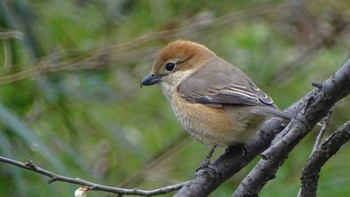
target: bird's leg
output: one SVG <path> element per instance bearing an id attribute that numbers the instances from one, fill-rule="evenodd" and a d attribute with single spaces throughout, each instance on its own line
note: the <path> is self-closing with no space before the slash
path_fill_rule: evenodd
<path id="1" fill-rule="evenodd" d="M 210 161 L 210 160 L 216 148 L 216 145 L 213 145 L 207 156 L 205 162 L 206 160 L 209 165 Z"/>
<path id="2" fill-rule="evenodd" d="M 216 148 L 216 145 L 213 145 L 206 158 L 201 164 L 199 168 L 196 169 L 196 171 L 197 171 L 204 168 L 208 167 L 210 164 L 210 160 Z"/>

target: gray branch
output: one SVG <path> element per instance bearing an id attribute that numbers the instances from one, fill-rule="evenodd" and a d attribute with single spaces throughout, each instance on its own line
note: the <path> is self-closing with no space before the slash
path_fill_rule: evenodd
<path id="1" fill-rule="evenodd" d="M 164 194 L 180 189 L 186 182 L 160 188 L 152 190 L 143 190 L 135 188 L 131 189 L 120 188 L 102 185 L 87 181 L 82 179 L 69 177 L 60 175 L 57 174 L 39 167 L 30 161 L 24 163 L 4 157 L 0 156 L 0 162 L 8 163 L 9 164 L 38 173 L 46 176 L 51 178 L 48 182 L 49 184 L 58 181 L 70 183 L 85 186 L 87 186 L 87 190 L 92 191 L 101 191 L 113 193 L 121 195 L 133 195 L 148 196 L 152 196 Z"/>
<path id="2" fill-rule="evenodd" d="M 350 140 L 350 120 L 343 125 L 343 126 L 338 129 L 329 137 L 328 137 L 316 151 L 314 151 L 306 163 L 302 171 L 301 183 L 301 187 L 298 196 L 301 197 L 309 197 L 316 196 L 317 187 L 319 175 L 321 168 L 346 142 Z"/>

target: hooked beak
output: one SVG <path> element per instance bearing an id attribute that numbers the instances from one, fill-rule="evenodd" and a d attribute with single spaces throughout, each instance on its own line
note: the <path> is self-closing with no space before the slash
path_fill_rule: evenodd
<path id="1" fill-rule="evenodd" d="M 153 85 L 160 82 L 161 80 L 162 75 L 161 77 L 161 75 L 149 74 L 141 81 L 141 89 L 143 85 L 148 86 Z"/>

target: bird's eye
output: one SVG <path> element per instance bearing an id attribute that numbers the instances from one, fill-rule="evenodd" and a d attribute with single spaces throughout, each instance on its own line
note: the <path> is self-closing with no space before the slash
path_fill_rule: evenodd
<path id="1" fill-rule="evenodd" d="M 167 69 L 165 70 L 172 71 L 173 71 L 175 67 L 175 64 L 173 63 L 167 63 L 165 67 Z"/>

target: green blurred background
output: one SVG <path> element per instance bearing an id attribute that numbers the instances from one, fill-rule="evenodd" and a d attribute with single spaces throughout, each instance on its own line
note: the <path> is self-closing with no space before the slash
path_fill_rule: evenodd
<path id="1" fill-rule="evenodd" d="M 22 161 L 32 160 L 38 166 L 66 176 L 77 177 L 106 185 L 130 188 L 152 189 L 189 180 L 210 149 L 187 136 L 176 120 L 159 87 L 147 87 L 140 89 L 140 80 L 148 73 L 159 50 L 169 42 L 178 39 L 187 39 L 204 44 L 228 61 L 244 70 L 264 90 L 269 94 L 283 110 L 312 89 L 311 82 L 325 80 L 350 57 L 350 4 L 347 0 L 293 1 L 264 0 L 213 1 L 111 0 L 31 0 L 0 0 L 0 61 L 2 65 L 0 71 L 0 155 Z M 72 196 L 79 186 L 60 182 L 46 184 L 49 178 L 0 162 L 0 196 Z M 269 182 L 261 192 L 261 196 L 296 196 L 299 187 L 300 172 L 312 149 L 318 127 L 301 142 L 278 172 L 276 179 Z M 322 169 L 318 192 L 319 196 L 350 196 L 349 145 L 345 145 Z M 211 196 L 229 196 L 257 161 L 256 160 L 217 189 Z M 350 102 L 347 97 L 336 105 L 328 134 L 350 118 L 349 110 Z M 101 192 L 89 192 L 88 197 L 113 195 Z M 224 147 L 216 151 L 216 157 L 223 152 Z"/>

